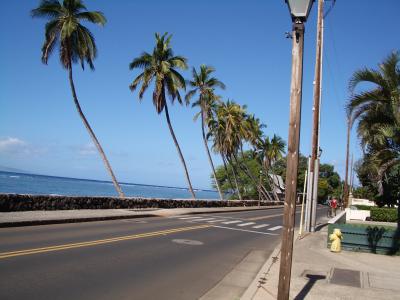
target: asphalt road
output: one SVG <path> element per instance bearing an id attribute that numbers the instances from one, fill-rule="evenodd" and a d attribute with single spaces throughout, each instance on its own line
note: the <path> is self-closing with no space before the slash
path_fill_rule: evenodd
<path id="1" fill-rule="evenodd" d="M 0 299 L 189 299 L 197 299 L 212 288 L 253 250 L 262 251 L 267 259 L 280 240 L 282 217 L 282 209 L 265 210 L 242 212 L 183 216 L 168 218 L 152 218 L 82 223 L 38 226 L 0 229 Z M 324 209 L 318 212 L 323 215 Z M 299 213 L 296 217 L 298 223 Z"/>

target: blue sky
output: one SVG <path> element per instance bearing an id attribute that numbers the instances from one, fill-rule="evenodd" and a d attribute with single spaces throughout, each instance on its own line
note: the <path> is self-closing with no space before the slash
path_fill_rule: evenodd
<path id="1" fill-rule="evenodd" d="M 181 0 L 125 1 L 88 0 L 84 2 L 89 10 L 101 10 L 109 20 L 104 28 L 88 25 L 96 37 L 99 54 L 95 62 L 96 71 L 74 69 L 75 83 L 82 108 L 105 150 L 119 180 L 138 183 L 186 186 L 183 170 L 163 115 L 157 115 L 151 100 L 151 89 L 140 104 L 136 93 L 131 93 L 127 86 L 138 73 L 128 70 L 128 63 L 143 51 L 151 51 L 154 43 L 154 32 L 169 32 L 173 34 L 172 45 L 176 53 L 188 58 L 190 66 L 198 66 L 203 63 L 215 66 L 216 75 L 228 88 L 220 93 L 225 99 L 229 98 L 248 106 L 248 111 L 254 113 L 267 125 L 266 134 L 276 133 L 286 139 L 288 131 L 291 43 L 283 34 L 292 28 L 288 10 L 283 0 L 260 0 L 238 1 L 219 0 L 185 1 Z M 2 6 L 5 12 L 0 20 L 2 41 L 0 45 L 0 166 L 12 167 L 43 174 L 108 180 L 108 176 L 98 155 L 94 149 L 73 104 L 66 71 L 62 69 L 56 53 L 45 67 L 42 63 L 40 50 L 43 42 L 45 20 L 31 18 L 28 12 L 39 4 L 37 0 L 7 1 Z M 321 132 L 322 162 L 333 163 L 341 175 L 344 169 L 346 131 L 344 105 L 348 98 L 347 85 L 352 72 L 364 66 L 374 67 L 391 51 L 400 48 L 400 37 L 397 23 L 400 6 L 399 0 L 339 1 L 325 20 L 325 32 Z M 194 109 L 176 104 L 170 108 L 172 123 L 186 159 L 194 187 L 210 188 L 210 170 L 201 138 L 200 123 L 193 123 Z M 301 138 L 301 153 L 309 155 L 312 113 L 312 84 L 314 75 L 316 10 L 315 4 L 306 25 Z M 354 134 L 351 149 L 357 159 L 362 154 Z M 185 78 L 191 74 L 186 70 Z M 216 163 L 221 161 L 215 156 Z"/>

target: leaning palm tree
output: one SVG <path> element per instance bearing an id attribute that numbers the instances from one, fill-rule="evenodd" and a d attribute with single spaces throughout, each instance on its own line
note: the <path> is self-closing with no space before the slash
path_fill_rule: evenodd
<path id="1" fill-rule="evenodd" d="M 232 127 L 232 122 L 235 123 L 232 119 L 228 120 L 227 116 L 229 113 L 230 109 L 234 108 L 228 99 L 228 103 L 219 103 L 215 106 L 214 111 L 214 118 L 210 119 L 208 123 L 209 132 L 207 136 L 212 138 L 213 143 L 212 148 L 215 153 L 219 153 L 223 162 L 224 168 L 231 187 L 234 191 L 236 186 L 236 193 L 239 199 L 242 200 L 242 196 L 240 190 L 238 179 L 238 174 L 235 166 L 231 161 L 231 153 L 232 149 L 231 144 L 227 141 L 230 139 L 230 135 L 227 135 L 227 132 L 230 132 Z M 228 168 L 228 164 L 230 165 L 235 185 L 234 183 L 233 185 L 230 177 L 230 173 Z"/>
<path id="2" fill-rule="evenodd" d="M 377 179 L 378 185 L 382 186 L 383 175 L 392 167 L 400 163 L 400 67 L 399 69 L 400 56 L 400 52 L 393 52 L 379 65 L 379 69 L 372 69 L 366 68 L 356 71 L 353 75 L 350 81 L 349 88 L 352 96 L 347 105 L 347 112 L 353 122 L 358 121 L 358 125 L 357 132 L 363 146 L 375 164 L 379 165 L 378 175 Z M 373 84 L 370 89 L 356 90 L 363 83 Z M 379 189 L 381 195 L 383 190 Z"/>
<path id="3" fill-rule="evenodd" d="M 97 49 L 94 37 L 87 27 L 83 26 L 80 22 L 85 21 L 99 25 L 103 25 L 107 22 L 102 12 L 96 11 L 88 11 L 81 0 L 64 0 L 62 5 L 56 0 L 42 0 L 37 8 L 31 11 L 32 17 L 41 17 L 49 19 L 45 27 L 45 40 L 42 49 L 42 62 L 47 65 L 49 57 L 57 45 L 59 48 L 59 56 L 61 64 L 68 72 L 70 85 L 74 103 L 81 119 L 100 155 L 111 177 L 113 183 L 120 197 L 125 197 L 116 179 L 109 162 L 99 142 L 87 120 L 81 108 L 76 92 L 73 79 L 72 67 L 73 63 L 79 62 L 83 70 L 85 63 L 93 70 L 94 68 L 93 61 L 97 54 Z"/>
<path id="4" fill-rule="evenodd" d="M 185 161 L 170 121 L 166 97 L 168 95 L 172 103 L 176 100 L 182 105 L 182 100 L 179 89 L 186 89 L 185 81 L 181 74 L 175 69 L 187 69 L 187 59 L 181 56 L 175 56 L 171 47 L 170 43 L 172 36 L 166 33 L 161 36 L 156 32 L 156 45 L 151 53 L 144 52 L 132 61 L 129 66 L 130 70 L 138 68 L 143 69 L 143 72 L 138 75 L 129 86 L 132 92 L 135 91 L 139 84 L 142 83 L 139 93 L 139 100 L 142 100 L 144 93 L 153 80 L 155 83 L 153 94 L 153 103 L 159 115 L 164 110 L 168 126 L 184 168 L 184 169 L 190 192 L 195 200 L 195 193 L 194 193 Z"/>
<path id="5" fill-rule="evenodd" d="M 213 108 L 215 108 L 216 103 L 220 99 L 214 94 L 214 90 L 217 86 L 225 90 L 225 85 L 215 77 L 211 77 L 211 74 L 216 70 L 209 66 L 202 64 L 198 73 L 195 68 L 192 68 L 192 79 L 188 81 L 189 84 L 192 89 L 186 94 L 185 99 L 188 104 L 191 98 L 198 94 L 198 98 L 192 105 L 192 107 L 200 107 L 200 112 L 195 117 L 195 121 L 200 115 L 201 122 L 202 136 L 207 155 L 211 166 L 214 178 L 221 201 L 223 197 L 221 190 L 216 174 L 215 168 L 209 151 L 206 128 L 206 124 L 208 124 L 209 120 L 213 118 Z"/>

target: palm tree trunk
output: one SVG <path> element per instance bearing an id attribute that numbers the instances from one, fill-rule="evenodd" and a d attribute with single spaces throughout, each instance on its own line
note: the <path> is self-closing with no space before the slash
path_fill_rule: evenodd
<path id="1" fill-rule="evenodd" d="M 251 172 L 248 167 L 245 163 L 241 164 L 239 162 L 235 154 L 233 154 L 234 160 L 235 158 L 236 163 L 242 170 L 250 179 L 253 183 L 254 185 L 261 193 L 266 199 L 272 200 L 269 195 L 268 193 L 263 186 L 258 184 L 257 180 Z M 244 161 L 244 155 L 242 150 L 241 149 L 241 154 Z"/>
<path id="2" fill-rule="evenodd" d="M 236 173 L 235 168 L 230 158 L 227 157 L 228 162 L 232 167 L 232 171 L 234 178 L 235 183 L 237 190 L 239 198 L 239 200 L 243 200 L 240 191 L 239 187 Z"/>
<path id="3" fill-rule="evenodd" d="M 167 103 L 165 103 L 165 113 L 169 129 L 180 157 L 180 159 L 184 167 L 184 169 L 186 177 L 189 187 L 190 192 L 192 195 L 194 200 L 196 197 L 194 192 L 192 186 L 187 168 L 184 158 L 177 140 L 172 127 L 168 111 Z"/>
<path id="4" fill-rule="evenodd" d="M 73 80 L 72 68 L 72 64 L 70 63 L 68 68 L 69 72 L 69 80 L 72 93 L 73 97 L 74 103 L 81 119 L 98 151 L 99 152 L 105 166 L 111 177 L 114 186 L 120 198 L 124 198 L 125 196 L 120 186 L 117 181 L 110 164 L 98 140 L 90 126 L 81 108 L 77 97 L 75 88 Z"/>
<path id="5" fill-rule="evenodd" d="M 217 178 L 215 169 L 210 153 L 207 142 L 206 135 L 205 136 L 204 120 L 203 111 L 201 111 L 201 120 L 202 134 L 203 140 L 206 150 L 208 156 L 209 162 L 211 166 L 213 174 L 216 184 L 220 198 L 221 202 L 222 201 L 224 200 L 219 183 Z"/>
<path id="6" fill-rule="evenodd" d="M 231 187 L 232 187 L 232 191 L 233 189 L 236 193 L 238 196 L 239 199 L 239 194 L 237 190 L 235 191 L 235 190 L 234 184 L 232 182 L 228 169 L 227 165 L 226 160 L 223 154 L 221 152 L 221 158 L 223 162 L 224 168 L 227 175 L 227 178 Z"/>

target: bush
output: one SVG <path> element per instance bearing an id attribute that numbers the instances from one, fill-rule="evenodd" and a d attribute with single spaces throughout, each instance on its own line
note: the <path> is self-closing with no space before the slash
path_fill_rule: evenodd
<path id="1" fill-rule="evenodd" d="M 373 221 L 390 222 L 397 222 L 398 218 L 398 215 L 397 208 L 382 208 L 372 207 L 371 210 L 371 218 Z"/>
<path id="2" fill-rule="evenodd" d="M 370 209 L 374 206 L 362 205 L 355 205 L 353 206 L 357 207 L 358 210 L 372 210 Z"/>

